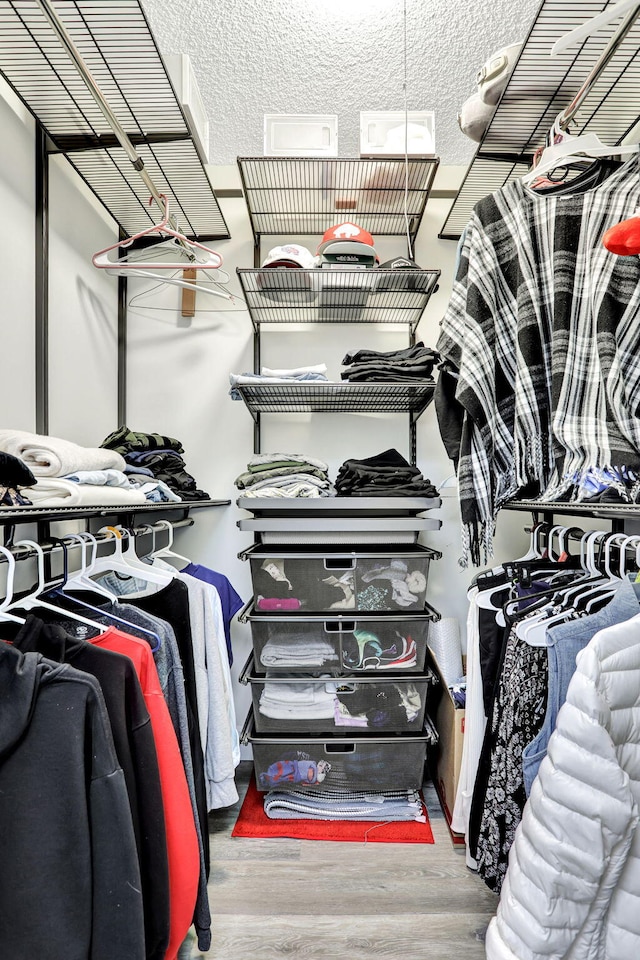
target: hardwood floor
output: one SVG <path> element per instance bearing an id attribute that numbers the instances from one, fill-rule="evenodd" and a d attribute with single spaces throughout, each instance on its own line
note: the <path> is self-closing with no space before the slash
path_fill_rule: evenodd
<path id="1" fill-rule="evenodd" d="M 481 960 L 484 956 L 484 932 L 498 900 L 466 866 L 463 850 L 453 846 L 433 788 L 427 785 L 425 795 L 435 839 L 435 845 L 334 843 L 321 841 L 230 839 L 240 805 L 210 815 L 211 872 L 210 887 L 213 939 L 210 951 L 204 955 L 194 950 L 192 956 L 218 960 L 280 960 L 293 957 L 339 960 L 454 960 Z M 253 765 L 245 761 L 238 770 L 238 789 L 243 798 Z"/>

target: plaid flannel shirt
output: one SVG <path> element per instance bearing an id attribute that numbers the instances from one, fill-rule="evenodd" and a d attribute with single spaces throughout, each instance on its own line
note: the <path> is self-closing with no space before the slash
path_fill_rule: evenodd
<path id="1" fill-rule="evenodd" d="M 640 186 L 636 157 L 626 162 L 597 187 L 580 194 L 537 195 L 517 180 L 479 202 L 467 228 L 449 305 L 442 322 L 436 350 L 460 372 L 455 397 L 464 410 L 458 474 L 463 531 L 463 565 L 491 556 L 495 517 L 500 508 L 523 487 L 537 480 L 547 501 L 563 496 L 593 467 L 640 467 L 640 258 L 614 256 L 602 246 L 602 236 L 609 227 L 632 216 L 640 204 Z"/>

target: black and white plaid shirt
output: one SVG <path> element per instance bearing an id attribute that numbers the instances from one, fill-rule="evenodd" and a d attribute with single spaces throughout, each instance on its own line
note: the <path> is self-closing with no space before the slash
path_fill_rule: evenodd
<path id="1" fill-rule="evenodd" d="M 495 516 L 500 508 L 524 486 L 538 480 L 546 501 L 566 495 L 591 467 L 640 467 L 640 258 L 614 256 L 602 246 L 602 235 L 611 226 L 633 216 L 640 205 L 640 182 L 636 157 L 632 157 L 595 188 L 582 193 L 539 195 L 517 180 L 479 202 L 466 231 L 450 302 L 442 322 L 437 351 L 460 372 L 455 397 L 464 410 L 458 477 L 463 529 L 463 564 L 469 556 L 476 565 L 491 556 Z"/>

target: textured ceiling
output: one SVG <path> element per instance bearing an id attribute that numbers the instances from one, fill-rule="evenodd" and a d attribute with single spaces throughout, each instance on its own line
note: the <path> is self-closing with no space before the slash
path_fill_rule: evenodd
<path id="1" fill-rule="evenodd" d="M 263 114 L 268 113 L 330 113 L 339 115 L 339 155 L 356 157 L 359 152 L 359 111 L 404 109 L 403 0 L 142 0 L 162 53 L 189 53 L 211 123 L 210 158 L 214 164 L 232 164 L 238 155 L 253 156 L 263 154 Z M 475 72 L 491 54 L 504 45 L 524 38 L 540 4 L 534 0 L 406 0 L 408 108 L 435 110 L 436 151 L 444 164 L 461 164 L 470 159 L 476 146 L 458 130 L 456 115 L 464 100 L 476 90 Z"/>

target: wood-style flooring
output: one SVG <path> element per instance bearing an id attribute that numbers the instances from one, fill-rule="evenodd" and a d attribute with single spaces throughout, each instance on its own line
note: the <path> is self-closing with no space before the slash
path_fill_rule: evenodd
<path id="1" fill-rule="evenodd" d="M 193 958 L 208 957 L 217 960 L 282 960 L 286 958 L 330 958 L 334 960 L 478 960 L 485 957 L 483 940 L 486 926 L 497 905 L 497 899 L 474 873 L 467 869 L 463 850 L 453 846 L 433 788 L 428 784 L 424 790 L 435 840 L 433 845 L 368 843 L 364 844 L 279 839 L 263 840 L 230 838 L 240 805 L 210 814 L 211 877 L 210 887 L 213 939 L 210 951 L 204 955 L 194 949 Z M 243 761 L 238 770 L 238 788 L 243 798 L 253 764 Z"/>

